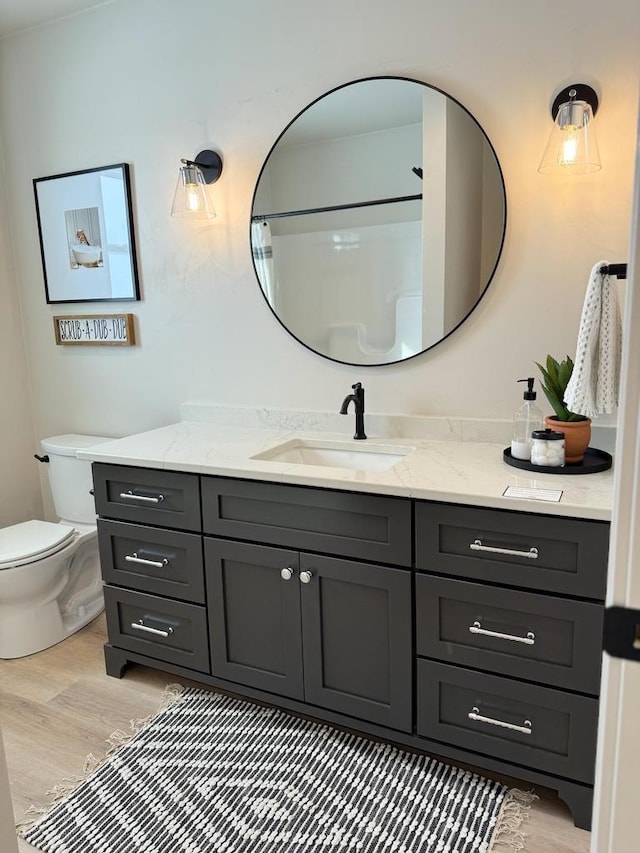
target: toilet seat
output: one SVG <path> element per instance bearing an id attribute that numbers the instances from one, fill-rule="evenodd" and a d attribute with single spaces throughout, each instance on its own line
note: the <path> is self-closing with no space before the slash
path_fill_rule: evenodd
<path id="1" fill-rule="evenodd" d="M 0 529 L 0 570 L 21 566 L 49 556 L 59 551 L 71 542 L 76 532 L 74 528 L 67 525 L 36 520 L 32 520 Z"/>

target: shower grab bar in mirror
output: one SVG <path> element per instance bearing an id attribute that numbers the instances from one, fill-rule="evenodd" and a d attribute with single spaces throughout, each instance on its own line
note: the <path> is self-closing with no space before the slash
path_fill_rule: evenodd
<path id="1" fill-rule="evenodd" d="M 273 219 L 337 211 L 402 202 L 422 200 L 422 194 L 387 198 L 354 203 L 323 207 L 279 212 L 268 214 L 256 214 L 251 217 L 251 221 L 263 221 Z"/>

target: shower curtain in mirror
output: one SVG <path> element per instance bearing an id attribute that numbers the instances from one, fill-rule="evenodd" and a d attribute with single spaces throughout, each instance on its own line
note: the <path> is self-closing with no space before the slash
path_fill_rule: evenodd
<path id="1" fill-rule="evenodd" d="M 251 243 L 254 262 L 258 277 L 263 291 L 271 307 L 275 310 L 276 288 L 273 260 L 273 251 L 271 229 L 269 223 L 264 220 L 251 223 Z"/>

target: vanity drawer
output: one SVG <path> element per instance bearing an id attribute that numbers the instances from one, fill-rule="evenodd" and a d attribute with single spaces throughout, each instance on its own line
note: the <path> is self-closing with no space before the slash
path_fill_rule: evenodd
<path id="1" fill-rule="evenodd" d="M 108 583 L 127 587 L 145 592 L 172 597 L 187 601 L 204 604 L 205 597 L 202 538 L 199 534 L 98 519 L 98 537 L 103 579 Z"/>
<path id="2" fill-rule="evenodd" d="M 199 672 L 210 673 L 206 609 L 200 606 L 172 600 L 156 596 L 109 586 L 104 586 L 104 594 L 109 643 L 117 647 L 140 653 L 149 657 L 190 668 Z"/>
<path id="3" fill-rule="evenodd" d="M 96 510 L 99 515 L 122 520 L 186 530 L 201 531 L 199 477 L 193 474 L 93 463 L 93 474 Z"/>
<path id="4" fill-rule="evenodd" d="M 202 477 L 203 526 L 206 533 L 226 537 L 398 565 L 411 566 L 411 502 L 402 499 L 293 486 L 209 477 Z"/>
<path id="5" fill-rule="evenodd" d="M 418 574 L 416 578 L 416 650 L 418 655 L 479 669 L 597 695 L 599 691 L 603 617 L 603 605 L 483 585 L 464 581 Z"/>
<path id="6" fill-rule="evenodd" d="M 594 776 L 598 703 L 595 699 L 425 660 L 418 660 L 417 731 L 418 735 L 507 761 L 590 784 Z"/>
<path id="7" fill-rule="evenodd" d="M 606 583 L 609 523 L 529 514 L 510 511 L 473 508 L 439 503 L 416 502 L 416 567 L 424 570 L 587 598 L 604 599 Z"/>

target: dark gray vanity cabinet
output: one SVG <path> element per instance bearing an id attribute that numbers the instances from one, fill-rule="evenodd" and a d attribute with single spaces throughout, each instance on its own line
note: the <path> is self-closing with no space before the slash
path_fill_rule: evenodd
<path id="1" fill-rule="evenodd" d="M 412 725 L 411 622 L 411 574 L 408 570 L 341 560 L 336 558 L 206 537 L 205 552 L 212 668 L 212 675 L 292 698 L 410 733 Z"/>
<path id="2" fill-rule="evenodd" d="M 309 704 L 407 732 L 412 730 L 412 650 L 411 503 L 406 500 L 276 484 L 205 477 L 201 480 L 206 573 L 209 608 L 212 675 L 302 700 Z"/>
<path id="3" fill-rule="evenodd" d="M 117 672 L 123 654 L 139 654 L 165 664 L 173 664 L 201 673 L 210 673 L 200 514 L 200 484 L 197 475 L 96 464 L 93 468 L 94 489 L 98 518 L 98 540 L 103 579 L 109 646 L 105 651 L 108 671 L 115 666 Z"/>
<path id="4" fill-rule="evenodd" d="M 416 566 L 415 590 L 416 662 L 416 731 L 419 736 L 550 774 L 572 809 L 577 825 L 589 826 L 594 777 L 609 523 L 418 501 L 415 518 Z"/>
<path id="5" fill-rule="evenodd" d="M 250 687 L 410 734 L 413 723 L 412 640 L 411 503 L 406 500 L 214 477 L 94 464 L 94 480 L 109 640 L 106 652 L 109 672 L 120 675 L 130 652 L 188 668 L 236 687 Z M 366 559 L 393 562 L 396 566 L 367 563 Z"/>
<path id="6" fill-rule="evenodd" d="M 577 826 L 589 829 L 592 805 L 609 523 L 301 486 L 94 463 L 94 478 L 108 633 L 105 655 L 108 674 L 120 677 L 129 661 L 140 663 L 434 755 L 555 789 L 570 807 Z"/>

